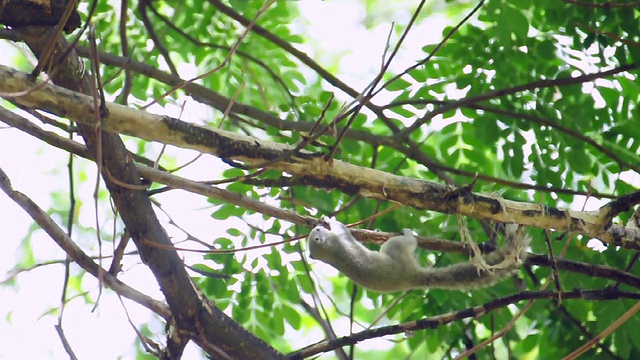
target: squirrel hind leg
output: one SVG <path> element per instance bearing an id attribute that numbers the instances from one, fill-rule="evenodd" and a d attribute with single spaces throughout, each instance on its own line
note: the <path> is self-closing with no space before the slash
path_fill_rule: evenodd
<path id="1" fill-rule="evenodd" d="M 492 273 L 496 270 L 496 266 L 488 263 L 483 256 L 473 256 L 469 261 L 469 263 L 474 265 L 477 269 L 479 274 L 480 273 L 484 271 L 491 273 Z"/>
<path id="2" fill-rule="evenodd" d="M 414 254 L 417 247 L 417 240 L 410 229 L 403 229 L 403 235 L 393 237 L 388 240 L 381 246 L 380 251 L 396 261 L 410 261 L 414 259 Z"/>
<path id="3" fill-rule="evenodd" d="M 526 250 L 530 243 L 531 239 L 528 235 L 523 232 L 522 227 L 516 224 L 508 224 L 506 227 L 506 243 L 503 248 L 497 250 L 498 256 L 494 258 L 490 267 L 492 269 L 510 269 L 519 267 L 526 259 L 527 255 L 527 251 Z"/>

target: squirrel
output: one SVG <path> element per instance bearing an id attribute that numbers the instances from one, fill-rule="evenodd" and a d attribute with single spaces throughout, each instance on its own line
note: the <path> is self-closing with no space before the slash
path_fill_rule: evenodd
<path id="1" fill-rule="evenodd" d="M 346 226 L 334 218 L 323 216 L 320 222 L 328 225 L 329 229 L 318 224 L 310 233 L 308 239 L 310 257 L 330 264 L 360 286 L 378 292 L 393 292 L 414 289 L 434 288 L 458 290 L 467 290 L 488 287 L 516 272 L 527 257 L 526 249 L 530 242 L 530 237 L 517 230 L 519 227 L 506 226 L 506 245 L 480 259 L 439 268 L 425 268 L 420 265 L 414 254 L 417 247 L 417 240 L 410 229 L 403 229 L 403 235 L 392 237 L 381 246 L 380 251 L 372 251 L 356 240 Z"/>

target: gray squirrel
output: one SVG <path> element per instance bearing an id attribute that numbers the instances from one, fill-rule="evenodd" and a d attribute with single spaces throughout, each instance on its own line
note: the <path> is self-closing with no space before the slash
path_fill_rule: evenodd
<path id="1" fill-rule="evenodd" d="M 483 258 L 439 268 L 426 268 L 421 266 L 415 257 L 415 251 L 417 247 L 417 240 L 410 229 L 403 229 L 403 235 L 392 237 L 382 245 L 379 252 L 368 249 L 354 238 L 348 228 L 336 219 L 323 216 L 320 221 L 328 225 L 330 229 L 320 225 L 315 227 L 309 234 L 308 241 L 311 259 L 320 260 L 331 265 L 356 283 L 365 288 L 379 292 L 392 292 L 413 289 L 433 288 L 463 290 L 467 290 L 491 286 L 517 271 L 527 256 L 526 250 L 531 238 L 517 230 L 517 226 L 507 226 L 506 235 L 506 244 Z"/>

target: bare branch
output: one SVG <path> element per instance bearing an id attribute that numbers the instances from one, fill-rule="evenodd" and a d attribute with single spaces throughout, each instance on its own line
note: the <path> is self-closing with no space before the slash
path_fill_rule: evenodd
<path id="1" fill-rule="evenodd" d="M 640 250 L 640 234 L 638 230 L 614 225 L 609 227 L 609 211 L 572 211 L 532 203 L 518 202 L 477 193 L 470 193 L 458 196 L 451 196 L 451 189 L 437 183 L 398 176 L 374 169 L 356 166 L 337 160 L 329 162 L 311 152 L 301 151 L 294 156 L 286 157 L 286 161 L 274 163 L 269 167 L 306 179 L 307 184 L 320 187 L 335 188 L 349 194 L 356 194 L 375 199 L 397 202 L 416 208 L 465 215 L 484 220 L 513 223 L 565 232 L 572 231 L 612 244 Z M 111 132 L 120 133 L 215 155 L 232 164 L 260 164 L 279 157 L 292 150 L 291 146 L 216 129 L 206 128 L 190 124 L 171 117 L 155 115 L 116 104 L 107 103 L 108 114 L 101 120 L 103 129 Z M 93 127 L 94 120 L 86 116 L 94 111 L 90 97 L 51 85 L 45 84 L 40 90 L 13 100 L 24 105 L 38 108 Z M 0 91 L 14 92 L 33 87 L 34 82 L 25 74 L 6 67 L 0 67 Z"/>
<path id="2" fill-rule="evenodd" d="M 336 348 L 355 344 L 368 339 L 378 338 L 383 336 L 427 329 L 434 329 L 446 324 L 463 319 L 474 319 L 523 300 L 550 299 L 557 297 L 556 291 L 528 291 L 490 301 L 482 305 L 431 317 L 395 325 L 381 327 L 360 332 L 331 341 L 324 341 L 308 347 L 289 355 L 289 359 L 301 359 L 332 350 Z M 640 293 L 624 292 L 612 289 L 593 290 L 585 291 L 579 289 L 562 293 L 562 299 L 581 299 L 593 301 L 604 301 L 622 299 L 640 299 Z M 632 310 L 637 310 L 638 305 Z"/>
<path id="3" fill-rule="evenodd" d="M 106 285 L 117 293 L 147 308 L 161 316 L 167 320 L 172 316 L 168 306 L 128 286 L 110 274 L 104 269 L 100 270 L 98 265 L 76 245 L 60 227 L 36 204 L 27 196 L 13 189 L 9 179 L 4 171 L 0 167 L 0 187 L 8 196 L 28 213 L 38 224 L 79 266 L 92 275 L 97 278 L 100 271 L 102 272 L 103 280 Z"/>

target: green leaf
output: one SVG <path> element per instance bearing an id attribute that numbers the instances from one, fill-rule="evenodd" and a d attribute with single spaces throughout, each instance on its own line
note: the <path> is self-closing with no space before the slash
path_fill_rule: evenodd
<path id="1" fill-rule="evenodd" d="M 399 78 L 387 85 L 385 89 L 389 91 L 396 91 L 403 90 L 411 86 L 411 83 L 401 78 Z"/>
<path id="2" fill-rule="evenodd" d="M 527 19 L 521 11 L 515 9 L 508 5 L 503 6 L 503 16 L 498 26 L 505 26 L 521 41 L 526 40 L 529 27 L 529 23 Z"/>
<path id="3" fill-rule="evenodd" d="M 292 326 L 295 330 L 300 330 L 301 328 L 301 317 L 299 313 L 294 309 L 288 306 L 283 306 L 282 311 L 282 313 L 288 324 Z"/>
<path id="4" fill-rule="evenodd" d="M 591 173 L 592 161 L 590 157 L 586 153 L 583 149 L 569 149 L 567 152 L 567 157 L 573 171 L 583 175 Z"/>
<path id="5" fill-rule="evenodd" d="M 426 82 L 427 78 L 427 74 L 425 70 L 420 67 L 417 68 L 412 70 L 408 73 L 415 81 L 419 83 L 423 83 Z"/>
<path id="6" fill-rule="evenodd" d="M 238 215 L 238 209 L 235 205 L 229 204 L 225 204 L 221 206 L 220 205 L 219 209 L 211 214 L 211 217 L 218 220 L 226 220 L 230 217 Z"/>

